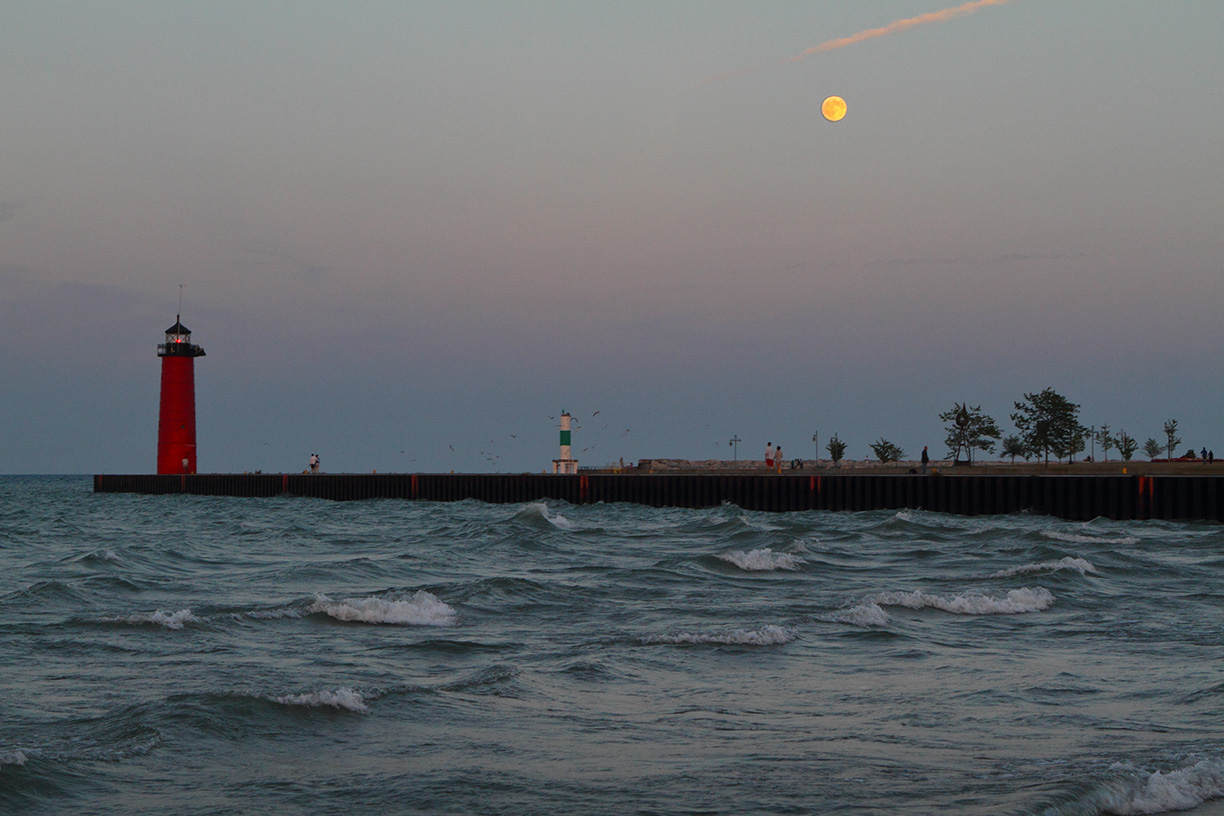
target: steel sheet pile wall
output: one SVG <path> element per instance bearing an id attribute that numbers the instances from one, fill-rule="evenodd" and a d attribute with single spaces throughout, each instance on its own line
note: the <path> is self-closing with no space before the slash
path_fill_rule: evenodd
<path id="1" fill-rule="evenodd" d="M 338 500 L 399 499 L 434 501 L 478 500 L 493 503 L 515 503 L 546 499 L 572 503 L 625 502 L 654 506 L 705 507 L 728 503 L 752 510 L 781 511 L 810 510 L 850 511 L 911 508 L 965 515 L 1002 514 L 1029 511 L 1082 521 L 1100 516 L 1117 519 L 1224 520 L 1224 476 L 917 475 L 829 474 L 814 475 L 628 474 L 551 475 L 527 474 L 196 474 L 190 475 L 95 475 L 94 492 L 266 497 L 286 495 Z"/>

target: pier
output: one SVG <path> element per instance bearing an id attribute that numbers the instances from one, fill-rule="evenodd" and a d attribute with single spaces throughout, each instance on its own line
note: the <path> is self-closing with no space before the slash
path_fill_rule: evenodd
<path id="1" fill-rule="evenodd" d="M 250 474 L 94 475 L 94 492 L 249 497 L 297 496 L 340 501 L 382 499 L 450 502 L 468 499 L 491 503 L 517 503 L 551 499 L 577 504 L 626 502 L 657 507 L 701 508 L 728 503 L 753 511 L 863 511 L 907 508 L 970 516 L 1031 512 L 1078 521 L 1096 518 L 1224 521 L 1224 475 L 914 474 L 828 473 L 819 474 L 597 473 L 570 475 L 532 474 L 339 474 Z"/>

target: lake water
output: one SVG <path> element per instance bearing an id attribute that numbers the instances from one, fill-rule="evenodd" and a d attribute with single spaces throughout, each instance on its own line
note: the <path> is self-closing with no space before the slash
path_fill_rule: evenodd
<path id="1" fill-rule="evenodd" d="M 0 813 L 834 814 L 845 813 L 1069 814 L 1224 813 L 1224 525 L 1099 521 L 1078 523 L 1037 516 L 955 517 L 918 511 L 759 513 L 728 506 L 698 511 L 614 505 L 436 503 L 93 494 L 88 477 L 0 477 Z"/>

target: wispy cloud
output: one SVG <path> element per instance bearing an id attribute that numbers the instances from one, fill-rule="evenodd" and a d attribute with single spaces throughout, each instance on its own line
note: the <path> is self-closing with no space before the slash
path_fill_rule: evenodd
<path id="1" fill-rule="evenodd" d="M 815 54 L 834 50 L 875 38 L 882 37 L 906 31 L 917 26 L 942 22 L 972 13 L 984 7 L 1005 4 L 1012 0 L 972 0 L 958 6 L 894 21 L 885 26 L 861 31 L 850 36 L 828 40 L 775 64 L 782 65 L 797 62 Z M 763 65 L 756 67 L 718 75 L 706 79 L 701 84 L 706 84 L 764 70 L 772 65 Z"/>

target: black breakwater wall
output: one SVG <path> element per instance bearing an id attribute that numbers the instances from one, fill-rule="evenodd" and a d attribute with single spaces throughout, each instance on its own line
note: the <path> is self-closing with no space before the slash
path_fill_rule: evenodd
<path id="1" fill-rule="evenodd" d="M 751 510 L 780 511 L 816 510 L 847 511 L 909 508 L 964 515 L 1004 514 L 1028 511 L 1076 520 L 1097 518 L 1224 521 L 1224 476 L 1132 475 L 932 475 L 843 473 L 818 475 L 656 474 L 209 474 L 177 475 L 95 475 L 95 493 L 181 494 L 250 497 L 289 495 L 336 500 L 389 499 L 448 501 L 472 499 L 493 503 L 514 503 L 553 498 L 571 503 L 624 502 L 653 506 L 708 507 L 727 502 Z"/>

